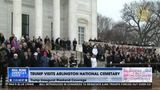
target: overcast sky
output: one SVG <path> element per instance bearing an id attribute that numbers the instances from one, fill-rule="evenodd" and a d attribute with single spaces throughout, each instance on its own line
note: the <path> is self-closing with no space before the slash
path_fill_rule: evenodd
<path id="1" fill-rule="evenodd" d="M 123 7 L 123 6 L 125 3 L 129 3 L 133 1 L 143 1 L 141 0 L 97 0 L 98 3 L 97 4 L 98 10 L 97 8 L 98 12 L 99 13 L 105 16 L 109 17 L 113 19 L 113 21 L 120 21 L 121 19 L 121 11 Z M 157 0 L 152 0 L 155 1 Z"/>

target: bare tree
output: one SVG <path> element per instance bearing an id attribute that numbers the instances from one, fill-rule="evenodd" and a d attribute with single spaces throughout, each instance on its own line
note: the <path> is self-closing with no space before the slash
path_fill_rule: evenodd
<path id="1" fill-rule="evenodd" d="M 126 42 L 126 43 L 130 42 L 134 42 L 136 38 L 136 35 L 133 35 L 136 33 L 132 32 L 128 32 L 128 30 L 127 32 L 128 26 L 125 22 L 116 22 L 118 23 L 113 23 L 112 28 L 109 30 L 107 30 L 101 34 L 102 37 L 103 35 L 104 41 L 109 42 L 117 43 L 121 43 L 124 42 L 122 43 Z"/>
<path id="2" fill-rule="evenodd" d="M 152 44 L 156 46 L 160 46 L 160 34 L 159 30 L 157 30 L 155 35 L 154 35 L 152 39 L 151 37 L 151 41 L 153 41 L 149 43 Z"/>
<path id="3" fill-rule="evenodd" d="M 126 42 L 124 43 L 134 42 L 135 37 L 134 36 L 136 35 L 132 35 L 135 33 L 133 32 L 131 33 L 127 31 L 129 27 L 126 23 L 121 21 L 122 22 L 118 22 L 114 24 L 111 30 L 111 37 L 112 35 L 111 40 L 114 42 L 122 43 L 123 41 L 123 43 Z"/>
<path id="4" fill-rule="evenodd" d="M 142 44 L 142 43 L 145 44 L 149 42 L 153 36 L 157 34 L 156 33 L 155 31 L 156 31 L 160 24 L 159 15 L 158 17 L 159 13 L 157 13 L 158 7 L 157 7 L 155 2 L 147 1 L 144 1 L 140 2 L 132 2 L 129 4 L 125 4 L 123 9 L 122 10 L 122 18 L 129 26 L 128 31 L 133 32 L 131 31 L 137 32 L 138 36 L 138 42 Z M 144 19 L 145 16 L 145 21 Z"/>
<path id="5" fill-rule="evenodd" d="M 156 28 L 156 33 L 154 37 L 153 36 L 152 40 L 154 44 L 154 45 L 159 46 L 160 46 L 160 26 Z M 158 17 L 159 19 L 157 20 L 160 20 L 160 2 L 156 2 L 156 6 L 157 8 L 155 9 L 158 9 L 154 11 L 157 11 L 155 13 Z"/>
<path id="6" fill-rule="evenodd" d="M 103 37 L 104 34 L 103 34 L 105 31 L 110 30 L 110 29 L 112 25 L 112 19 L 101 15 L 102 14 L 98 14 L 97 21 L 98 35 L 99 38 L 103 40 L 104 35 Z"/>

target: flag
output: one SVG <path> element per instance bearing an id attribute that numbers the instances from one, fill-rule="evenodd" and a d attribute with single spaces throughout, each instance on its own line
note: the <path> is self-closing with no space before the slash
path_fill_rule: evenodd
<path id="1" fill-rule="evenodd" d="M 149 9 L 145 7 L 141 7 L 138 11 L 138 15 L 137 15 L 140 20 L 143 21 L 148 21 L 150 14 Z"/>

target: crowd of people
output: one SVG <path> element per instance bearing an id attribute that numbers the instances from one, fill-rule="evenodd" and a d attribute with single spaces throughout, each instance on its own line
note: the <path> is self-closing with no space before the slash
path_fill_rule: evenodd
<path id="1" fill-rule="evenodd" d="M 1 53 L 3 50 L 7 53 L 2 53 L 1 56 L 6 56 L 9 68 L 10 67 L 70 67 L 72 62 L 77 61 L 74 54 L 72 52 L 72 56 L 67 56 L 64 52 L 61 56 L 58 52 L 52 54 L 52 50 L 71 50 L 76 51 L 77 42 L 75 38 L 72 42 L 69 40 L 64 40 L 60 38 L 58 38 L 54 41 L 53 37 L 51 40 L 47 35 L 43 41 L 41 37 L 37 38 L 33 37 L 32 41 L 28 36 L 24 37 L 23 36 L 19 42 L 16 37 L 13 34 L 9 39 L 5 39 L 2 33 L 0 35 Z M 96 39 L 92 40 L 90 38 L 89 42 L 85 42 L 82 44 L 83 52 L 84 67 L 97 67 L 97 61 L 106 61 L 104 62 L 108 64 L 112 64 L 135 63 L 155 63 L 160 62 L 160 55 L 155 53 L 155 49 L 149 49 L 141 47 L 135 47 L 119 45 L 118 46 L 114 45 L 110 45 L 106 43 L 101 43 L 101 41 Z M 73 57 L 76 59 L 74 60 L 69 60 L 70 58 L 68 57 Z M 2 57 L 0 58 L 4 58 L 6 57 Z"/>
<path id="2" fill-rule="evenodd" d="M 132 64 L 130 63 L 134 64 L 138 64 L 153 63 L 159 63 L 160 61 L 160 55 L 156 53 L 155 52 L 156 49 L 152 48 L 139 47 L 135 46 L 135 47 L 127 45 L 110 45 L 106 43 L 101 43 L 97 42 L 99 43 L 93 42 L 86 42 L 81 46 L 83 47 L 84 59 L 84 65 L 88 67 L 90 66 L 91 60 L 94 56 L 96 59 L 96 61 L 105 61 L 105 63 L 110 65 L 111 64 L 129 64 L 127 63 Z"/>
<path id="3" fill-rule="evenodd" d="M 1 32 L 0 34 L 0 78 L 2 75 L 3 82 L 5 82 L 6 73 L 7 67 L 78 67 L 77 59 L 75 54 L 73 53 L 72 52 L 70 56 L 66 55 L 65 50 L 72 51 L 76 51 L 77 42 L 75 38 L 72 42 L 69 40 L 64 40 L 58 37 L 55 41 L 53 38 L 51 40 L 47 35 L 43 41 L 41 37 L 37 38 L 33 37 L 33 39 L 30 39 L 29 36 L 22 37 L 20 40 L 17 40 L 16 36 L 13 34 L 9 39 L 5 39 L 3 34 Z M 138 46 L 135 47 L 127 45 L 115 45 L 104 43 L 103 43 L 99 40 L 94 39 L 94 40 L 90 39 L 89 42 L 85 42 L 82 44 L 83 60 L 84 62 L 82 66 L 85 67 L 90 67 L 95 68 L 97 67 L 97 63 L 98 61 L 102 61 L 107 64 L 105 65 L 117 64 L 136 63 L 140 64 L 147 63 L 151 66 L 149 63 L 159 63 L 160 61 L 160 55 L 155 53 L 155 49 L 151 48 L 138 47 Z M 57 51 L 58 50 L 65 51 L 63 52 L 65 53 L 61 54 Z M 56 50 L 56 52 L 55 53 L 51 52 L 53 51 Z"/>
<path id="4" fill-rule="evenodd" d="M 0 78 L 1 76 L 3 80 L 1 81 L 5 82 L 5 80 L 4 78 L 6 77 L 7 67 L 77 67 L 77 60 L 75 54 L 73 53 L 69 56 L 66 55 L 65 51 L 67 50 L 70 51 L 70 50 L 74 51 L 76 50 L 77 42 L 75 38 L 72 42 L 69 40 L 64 40 L 60 38 L 58 38 L 55 40 L 52 38 L 51 40 L 47 35 L 43 41 L 41 37 L 37 38 L 33 37 L 33 39 L 30 39 L 29 36 L 21 37 L 20 41 L 19 39 L 18 41 L 16 37 L 14 34 L 10 37 L 7 39 L 5 39 L 3 34 L 1 32 L 0 35 Z M 59 53 L 59 50 L 64 51 L 63 55 Z M 55 50 L 56 52 L 54 53 L 51 51 Z M 6 83 L 2 83 L 4 84 Z M 1 85 L 3 86 L 5 85 Z"/>
<path id="5" fill-rule="evenodd" d="M 22 37 L 20 41 L 18 41 L 16 37 L 13 35 L 7 40 L 6 40 L 3 38 L 2 40 L 0 36 L 1 48 L 0 52 L 7 52 L 5 53 L 1 53 L 0 55 L 2 56 L 6 59 L 9 67 L 68 67 L 68 63 L 70 64 L 77 60 L 71 60 L 74 59 L 75 59 L 75 57 L 74 53 L 68 58 L 64 52 L 63 55 L 60 55 L 57 51 L 56 53 L 52 53 L 52 50 L 71 50 L 71 41 L 69 40 L 66 41 L 59 38 L 58 37 L 55 41 L 55 43 L 53 39 L 51 41 L 47 35 L 45 39 L 44 38 L 44 42 L 41 37 L 37 38 L 37 40 L 34 36 L 32 40 L 27 36 L 26 37 Z M 77 43 L 76 39 L 72 42 L 73 44 L 73 51 L 75 51 L 75 50 Z M 72 66 L 71 64 L 70 66 Z"/>

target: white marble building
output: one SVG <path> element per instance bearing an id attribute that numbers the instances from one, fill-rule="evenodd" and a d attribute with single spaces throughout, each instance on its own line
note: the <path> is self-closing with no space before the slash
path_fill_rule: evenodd
<path id="1" fill-rule="evenodd" d="M 18 39 L 20 39 L 22 35 L 27 35 L 31 38 L 34 36 L 39 37 L 37 36 L 41 36 L 43 39 L 47 35 L 50 37 L 54 37 L 55 39 L 59 37 L 63 39 L 67 39 L 73 40 L 75 37 L 78 41 L 80 45 L 83 41 L 87 41 L 91 38 L 97 38 L 97 0 L 0 0 L 0 32 L 4 34 L 5 38 L 7 38 L 13 33 L 15 34 Z"/>

